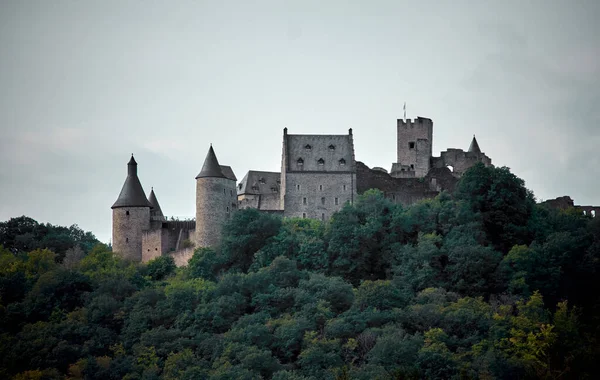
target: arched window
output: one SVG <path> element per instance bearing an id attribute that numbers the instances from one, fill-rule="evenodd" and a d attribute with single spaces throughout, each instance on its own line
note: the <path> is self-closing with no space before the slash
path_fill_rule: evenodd
<path id="1" fill-rule="evenodd" d="M 312 148 L 313 147 L 309 144 L 306 144 L 304 148 L 305 148 L 305 149 L 310 151 Z"/>
<path id="2" fill-rule="evenodd" d="M 317 162 L 319 163 L 317 164 L 321 166 L 324 165 L 325 162 L 323 158 L 320 158 Z"/>
<path id="3" fill-rule="evenodd" d="M 305 161 L 301 158 L 298 158 L 297 163 L 297 165 L 302 166 L 304 162 Z"/>
<path id="4" fill-rule="evenodd" d="M 328 147 L 330 151 L 334 151 L 335 149 L 335 145 L 331 144 L 332 145 L 328 145 L 330 146 Z"/>
<path id="5" fill-rule="evenodd" d="M 342 166 L 346 164 L 346 160 L 343 158 L 339 160 L 339 164 L 342 165 Z"/>

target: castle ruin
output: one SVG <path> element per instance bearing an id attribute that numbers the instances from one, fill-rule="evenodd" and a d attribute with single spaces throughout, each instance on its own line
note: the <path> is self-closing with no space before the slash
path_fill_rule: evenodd
<path id="1" fill-rule="evenodd" d="M 352 204 L 358 195 L 370 189 L 378 189 L 393 202 L 407 205 L 436 196 L 443 190 L 452 191 L 463 173 L 478 162 L 491 167 L 493 162 L 480 148 L 474 135 L 467 151 L 453 148 L 442 151 L 439 157 L 433 157 L 433 123 L 431 119 L 420 117 L 413 120 L 397 120 L 397 161 L 392 164 L 390 172 L 380 167 L 370 168 L 355 159 L 352 129 L 345 135 L 316 135 L 288 134 L 287 128 L 283 129 L 282 163 L 280 172 L 250 170 L 236 186 L 237 179 L 231 167 L 219 164 L 214 149 L 210 147 L 201 170 L 196 177 L 196 220 L 166 220 L 153 189 L 147 199 L 137 174 L 137 163 L 132 156 L 128 164 L 128 174 L 118 199 L 113 205 L 113 250 L 129 260 L 146 262 L 161 255 L 172 255 L 177 265 L 186 265 L 195 248 L 217 246 L 219 242 L 223 223 L 238 209 L 254 208 L 264 212 L 279 214 L 285 217 L 309 218 L 327 220 L 347 203 Z"/>

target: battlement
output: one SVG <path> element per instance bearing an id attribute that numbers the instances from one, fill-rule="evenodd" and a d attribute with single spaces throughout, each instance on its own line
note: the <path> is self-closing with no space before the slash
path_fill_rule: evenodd
<path id="1" fill-rule="evenodd" d="M 406 121 L 402 119 L 397 119 L 397 123 L 398 127 L 419 127 L 424 126 L 431 127 L 433 123 L 431 119 L 422 117 L 418 117 L 415 119 L 406 119 Z"/>

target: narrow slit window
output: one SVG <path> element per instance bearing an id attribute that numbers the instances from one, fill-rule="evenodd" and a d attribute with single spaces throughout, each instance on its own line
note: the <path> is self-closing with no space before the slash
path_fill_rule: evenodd
<path id="1" fill-rule="evenodd" d="M 319 185 L 319 190 L 322 191 L 323 191 L 323 185 Z"/>
<path id="2" fill-rule="evenodd" d="M 301 187 L 298 183 L 297 187 L 297 191 L 300 191 Z"/>
<path id="3" fill-rule="evenodd" d="M 130 213 L 127 209 L 126 214 L 127 216 L 131 214 Z"/>
<path id="4" fill-rule="evenodd" d="M 339 198 L 336 197 L 334 201 L 336 206 L 337 205 L 339 204 Z"/>
<path id="5" fill-rule="evenodd" d="M 302 213 L 302 218 L 306 218 L 306 213 Z"/>
<path id="6" fill-rule="evenodd" d="M 322 197 L 321 200 L 321 204 L 324 205 L 325 205 L 325 197 Z"/>
<path id="7" fill-rule="evenodd" d="M 303 199 L 303 205 L 307 205 L 307 199 L 305 196 Z"/>

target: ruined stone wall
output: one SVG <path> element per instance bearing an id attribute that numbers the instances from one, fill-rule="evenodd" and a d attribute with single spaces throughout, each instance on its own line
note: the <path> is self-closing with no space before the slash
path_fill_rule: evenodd
<path id="1" fill-rule="evenodd" d="M 414 170 L 417 177 L 421 177 L 425 176 L 429 168 L 429 159 L 432 155 L 433 133 L 433 123 L 431 119 L 423 118 L 420 117 L 414 120 L 406 120 L 406 122 L 400 119 L 397 120 L 397 163 L 404 165 Z"/>
<path id="2" fill-rule="evenodd" d="M 112 243 L 113 251 L 121 255 L 124 259 L 139 262 L 142 260 L 142 240 L 143 232 L 150 229 L 150 207 L 120 207 L 113 209 L 113 220 Z"/>
<path id="3" fill-rule="evenodd" d="M 353 202 L 356 196 L 356 174 L 349 172 L 344 173 L 312 172 L 288 172 L 286 176 L 286 184 L 287 190 L 284 199 L 284 217 L 304 217 L 316 219 L 329 219 L 333 213 L 340 210 L 346 202 Z"/>
<path id="4" fill-rule="evenodd" d="M 196 233 L 195 242 L 198 247 L 212 247 L 218 245 L 220 241 L 222 226 L 225 221 L 230 218 L 232 214 L 237 208 L 237 194 L 235 181 L 226 178 L 205 177 L 197 179 L 196 196 Z"/>
<path id="5" fill-rule="evenodd" d="M 195 248 L 186 248 L 174 252 L 170 252 L 168 255 L 172 257 L 173 257 L 176 266 L 179 267 L 186 266 L 193 255 L 195 250 Z"/>
<path id="6" fill-rule="evenodd" d="M 445 190 L 452 192 L 457 182 L 457 180 L 450 172 L 447 168 L 435 169 L 431 169 L 426 177 L 420 178 L 395 178 L 386 173 L 371 169 L 361 162 L 357 162 L 357 192 L 361 194 L 370 189 L 377 189 L 383 192 L 385 197 L 395 202 L 406 206 L 417 202 L 423 199 L 428 199 L 433 198 L 438 195 L 440 191 Z"/>
<path id="7" fill-rule="evenodd" d="M 442 152 L 439 158 L 433 158 L 432 161 L 435 167 L 452 166 L 454 175 L 458 177 L 462 176 L 468 169 L 480 161 L 486 166 L 491 166 L 493 161 L 483 153 L 466 152 L 461 149 L 455 149 L 451 148 L 446 151 Z"/>

